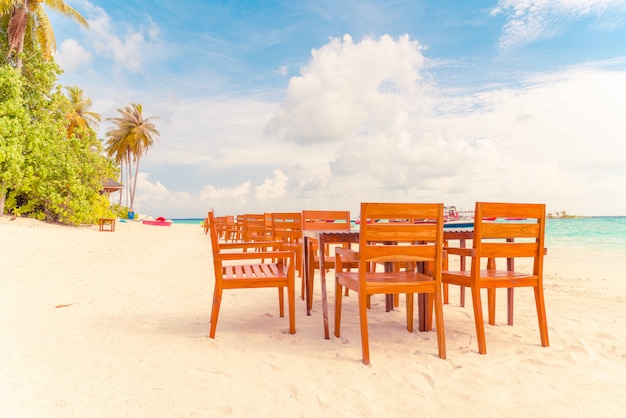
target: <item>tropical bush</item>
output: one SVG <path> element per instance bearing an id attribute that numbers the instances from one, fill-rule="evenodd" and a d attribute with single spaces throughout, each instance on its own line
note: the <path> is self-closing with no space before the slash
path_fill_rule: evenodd
<path id="1" fill-rule="evenodd" d="M 38 219 L 75 225 L 95 222 L 99 217 L 111 216 L 110 204 L 106 196 L 101 194 L 103 181 L 108 178 L 117 178 L 117 169 L 112 160 L 103 155 L 102 144 L 97 138 L 95 131 L 88 127 L 78 127 L 68 138 L 67 120 L 70 104 L 57 81 L 60 69 L 53 60 L 44 60 L 40 54 L 31 55 L 24 63 L 21 74 L 8 62 L 0 66 L 0 173 L 0 210 L 18 215 L 27 215 Z"/>

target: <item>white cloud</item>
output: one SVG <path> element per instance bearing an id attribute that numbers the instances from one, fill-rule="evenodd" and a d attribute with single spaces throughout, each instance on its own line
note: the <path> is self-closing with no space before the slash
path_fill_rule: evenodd
<path id="1" fill-rule="evenodd" d="M 275 70 L 274 69 L 274 73 L 279 75 L 286 76 L 288 73 L 288 68 L 285 66 L 281 66 Z"/>
<path id="2" fill-rule="evenodd" d="M 265 180 L 263 184 L 255 188 L 255 196 L 257 200 L 264 201 L 284 197 L 286 194 L 287 178 L 283 172 L 279 170 L 273 170 L 274 177 Z"/>
<path id="3" fill-rule="evenodd" d="M 377 39 L 367 38 L 355 44 L 347 34 L 342 40 L 334 39 L 320 49 L 312 51 L 312 60 L 301 71 L 301 76 L 291 79 L 283 102 L 275 115 L 268 123 L 265 131 L 268 136 L 303 144 L 340 140 L 357 135 L 373 135 L 390 130 L 401 131 L 407 121 L 403 109 L 410 109 L 420 105 L 411 98 L 426 86 L 421 73 L 424 67 L 424 60 L 418 43 L 404 36 L 396 40 L 387 35 Z"/>
<path id="4" fill-rule="evenodd" d="M 356 217 L 360 201 L 434 201 L 471 209 L 476 200 L 526 201 L 547 202 L 549 211 L 561 210 L 582 215 L 623 214 L 626 192 L 626 155 L 622 151 L 626 120 L 621 114 L 626 107 L 626 73 L 621 62 L 606 62 L 521 79 L 523 87 L 486 90 L 478 94 L 453 96 L 430 85 L 421 70 L 424 61 L 417 45 L 404 38 L 356 42 L 335 40 L 316 51 L 300 77 L 293 79 L 282 104 L 246 99 L 189 99 L 174 101 L 167 96 L 152 104 L 160 117 L 162 138 L 149 153 L 151 183 L 139 182 L 140 211 L 171 217 L 203 216 L 210 207 L 223 214 L 311 209 L 350 209 Z M 181 193 L 165 190 L 159 168 L 185 164 L 212 169 L 211 174 L 195 192 Z M 409 61 L 402 66 L 362 65 L 376 62 L 387 53 L 385 61 L 397 62 L 400 54 Z M 334 104 L 325 94 L 330 94 L 345 105 L 339 115 L 327 112 L 324 106 Z M 264 139 L 263 127 L 270 118 L 277 129 Z M 341 73 L 359 70 L 356 81 Z M 319 124 L 332 124 L 331 128 L 305 122 L 307 115 Z M 334 117 L 351 124 L 348 130 L 340 123 L 333 124 Z M 303 129 L 312 129 L 313 135 L 300 135 Z M 317 80 L 327 88 L 321 88 L 309 80 Z M 393 88 L 383 80 L 394 80 Z"/>
<path id="5" fill-rule="evenodd" d="M 91 60 L 91 54 L 86 50 L 74 39 L 65 39 L 55 53 L 55 60 L 66 72 L 73 72 L 85 64 L 89 64 Z"/>
<path id="6" fill-rule="evenodd" d="M 622 0 L 500 0 L 495 8 L 491 11 L 492 15 L 504 14 L 507 19 L 499 44 L 502 49 L 529 43 L 534 41 L 553 37 L 559 32 L 563 24 L 577 20 L 584 17 L 592 17 L 596 19 L 595 26 L 603 30 L 615 29 L 624 26 L 626 19 L 622 13 L 626 12 L 626 2 Z"/>
<path id="7" fill-rule="evenodd" d="M 87 33 L 88 38 L 97 54 L 104 56 L 113 61 L 116 71 L 123 69 L 132 73 L 139 73 L 143 72 L 144 53 L 153 44 L 158 42 L 159 28 L 151 19 L 147 18 L 145 31 L 148 37 L 142 32 L 128 26 L 124 27 L 112 23 L 110 16 L 103 9 L 85 1 L 86 14 L 90 29 Z"/>

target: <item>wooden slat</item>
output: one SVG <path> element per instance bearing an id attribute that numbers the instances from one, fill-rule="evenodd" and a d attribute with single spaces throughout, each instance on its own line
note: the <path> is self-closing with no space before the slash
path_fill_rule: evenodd
<path id="1" fill-rule="evenodd" d="M 539 236 L 541 226 L 537 223 L 487 222 L 483 222 L 480 227 L 481 229 L 481 236 L 484 238 L 534 238 Z"/>
<path id="2" fill-rule="evenodd" d="M 536 243 L 506 243 L 483 243 L 481 246 L 481 257 L 498 257 L 502 258 L 511 257 L 535 257 L 539 252 L 539 245 Z"/>

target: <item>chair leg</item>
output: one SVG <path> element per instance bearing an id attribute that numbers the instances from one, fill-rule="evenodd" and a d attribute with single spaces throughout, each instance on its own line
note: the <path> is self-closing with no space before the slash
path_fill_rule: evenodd
<path id="1" fill-rule="evenodd" d="M 414 311 L 414 294 L 412 293 L 406 293 L 406 309 L 407 327 L 407 331 L 411 333 L 412 331 L 413 333 Z"/>
<path id="2" fill-rule="evenodd" d="M 434 298 L 435 300 L 434 294 L 430 293 L 425 295 L 426 296 L 426 300 L 427 306 L 425 310 L 426 313 L 424 321 L 424 331 L 432 331 L 433 316 Z"/>
<path id="3" fill-rule="evenodd" d="M 543 288 L 537 285 L 534 289 L 535 294 L 535 298 L 540 331 L 541 343 L 543 347 L 549 347 L 549 342 L 548 331 L 544 299 Z"/>
<path id="4" fill-rule="evenodd" d="M 290 334 L 296 334 L 295 317 L 295 289 L 293 284 L 287 287 L 288 304 L 289 318 L 289 324 Z M 281 293 L 282 295 L 282 290 Z"/>
<path id="5" fill-rule="evenodd" d="M 279 313 L 280 317 L 284 317 L 284 289 L 283 287 L 279 287 L 278 289 L 279 305 Z"/>
<path id="6" fill-rule="evenodd" d="M 489 288 L 487 289 L 488 295 L 488 323 L 491 325 L 495 325 L 496 295 L 496 289 L 494 288 Z"/>
<path id="7" fill-rule="evenodd" d="M 367 315 L 366 296 L 363 292 L 359 292 L 359 312 L 360 322 L 361 336 L 363 359 L 363 364 L 367 366 L 370 362 L 369 353 L 369 347 Z"/>
<path id="8" fill-rule="evenodd" d="M 313 296 L 314 282 L 314 277 L 315 267 L 313 264 L 315 259 L 311 258 L 308 264 L 308 273 L 307 273 L 309 278 L 308 289 L 308 302 L 307 300 L 308 306 L 312 307 Z"/>
<path id="9" fill-rule="evenodd" d="M 481 354 L 486 354 L 486 347 L 484 325 L 482 311 L 480 288 L 477 286 L 472 286 L 471 291 L 474 313 L 476 330 L 479 352 Z"/>
<path id="10" fill-rule="evenodd" d="M 514 288 L 508 288 L 507 291 L 507 321 L 509 326 L 513 326 L 513 322 L 514 302 Z"/>
<path id="11" fill-rule="evenodd" d="M 214 338 L 216 330 L 217 322 L 221 303 L 222 293 L 222 288 L 215 288 L 211 316 L 211 322 L 209 338 Z"/>
<path id="12" fill-rule="evenodd" d="M 465 286 L 460 286 L 460 305 L 461 307 L 465 307 Z"/>
<path id="13" fill-rule="evenodd" d="M 335 288 L 335 316 L 334 333 L 336 337 L 340 337 L 340 324 L 341 320 L 342 298 L 342 287 L 336 279 Z"/>
<path id="14" fill-rule="evenodd" d="M 436 289 L 434 294 L 430 294 L 429 301 L 434 299 L 434 306 L 436 326 L 437 337 L 438 347 L 438 354 L 441 359 L 447 359 L 446 351 L 444 325 L 443 310 L 442 297 L 440 289 Z M 430 322 L 432 325 L 432 318 Z"/>
<path id="15" fill-rule="evenodd" d="M 445 304 L 449 304 L 449 285 L 446 283 L 445 283 L 441 286 L 443 286 L 443 303 Z"/>

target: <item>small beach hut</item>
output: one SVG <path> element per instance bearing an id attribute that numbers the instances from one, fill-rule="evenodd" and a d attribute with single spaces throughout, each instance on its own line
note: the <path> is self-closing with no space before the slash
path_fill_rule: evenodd
<path id="1" fill-rule="evenodd" d="M 122 190 L 124 186 L 120 183 L 115 181 L 114 180 L 109 178 L 110 179 L 106 179 L 103 183 L 102 189 L 100 193 L 102 194 L 106 193 L 110 201 L 110 194 Z"/>

